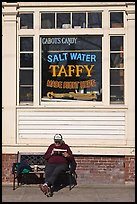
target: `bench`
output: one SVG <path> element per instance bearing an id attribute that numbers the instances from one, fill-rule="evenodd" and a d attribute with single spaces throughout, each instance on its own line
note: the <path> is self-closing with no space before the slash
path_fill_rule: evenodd
<path id="1" fill-rule="evenodd" d="M 44 155 L 46 153 L 40 152 L 35 152 L 31 153 L 25 152 L 19 152 L 18 150 L 17 155 L 17 162 L 14 162 L 12 166 L 13 182 L 13 190 L 14 190 L 18 187 L 23 184 L 42 183 L 44 183 L 45 173 L 46 161 Z M 69 190 L 71 190 L 76 184 L 76 179 L 77 175 L 73 173 L 72 173 L 71 169 L 71 165 L 69 165 L 69 169 L 65 172 L 64 173 L 68 176 L 69 184 Z M 28 163 L 32 170 L 33 171 L 26 172 L 22 172 L 19 177 L 17 174 L 17 165 L 21 163 L 23 161 L 24 161 Z M 37 167 L 36 169 L 34 168 Z M 17 186 L 16 184 L 17 182 Z"/>

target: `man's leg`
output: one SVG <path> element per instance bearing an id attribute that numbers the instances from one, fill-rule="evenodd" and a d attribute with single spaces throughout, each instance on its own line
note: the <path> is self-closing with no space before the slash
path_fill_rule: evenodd
<path id="1" fill-rule="evenodd" d="M 43 190 L 43 193 L 47 195 L 51 193 L 51 189 L 50 188 L 51 184 L 49 179 L 51 175 L 54 170 L 55 166 L 53 164 L 49 164 L 47 163 L 45 167 L 45 180 L 44 184 L 40 184 L 39 186 L 41 190 L 42 192 Z"/>
<path id="2" fill-rule="evenodd" d="M 51 186 L 53 186 L 60 173 L 66 170 L 68 166 L 67 164 L 47 164 L 46 168 L 45 169 L 45 182 L 44 184 L 40 184 L 40 186 L 39 186 L 42 191 L 48 196 L 50 196 L 51 192 Z"/>
<path id="3" fill-rule="evenodd" d="M 54 169 L 52 173 L 48 179 L 49 183 L 49 184 L 53 186 L 60 173 L 66 170 L 67 170 L 68 166 L 67 164 L 56 164 L 54 167 Z"/>
<path id="4" fill-rule="evenodd" d="M 52 182 L 51 184 L 50 179 L 52 176 L 52 172 L 53 174 L 55 167 L 56 169 L 56 165 L 52 164 L 47 164 L 45 168 L 45 183 L 47 183 L 49 187 L 50 185 L 51 187 Z"/>

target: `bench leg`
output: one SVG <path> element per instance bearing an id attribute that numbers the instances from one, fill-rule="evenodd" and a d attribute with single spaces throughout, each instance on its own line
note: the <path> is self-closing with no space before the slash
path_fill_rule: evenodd
<path id="1" fill-rule="evenodd" d="M 20 177 L 18 175 L 17 177 L 17 184 L 18 188 L 19 186 L 20 180 L 19 182 Z"/>
<path id="2" fill-rule="evenodd" d="M 15 179 L 15 175 L 14 173 L 13 184 L 13 190 L 15 190 L 15 183 L 16 177 Z"/>
<path id="3" fill-rule="evenodd" d="M 20 176 L 17 176 L 15 172 L 14 174 L 13 183 L 13 190 L 17 189 L 16 188 L 16 179 L 17 181 L 17 187 L 19 187 L 20 180 Z"/>

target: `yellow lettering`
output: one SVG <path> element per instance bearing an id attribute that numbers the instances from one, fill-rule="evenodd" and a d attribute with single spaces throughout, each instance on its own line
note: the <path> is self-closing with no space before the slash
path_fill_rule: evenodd
<path id="1" fill-rule="evenodd" d="M 63 84 L 63 88 L 70 89 L 77 89 L 78 87 L 79 82 L 64 82 Z"/>
<path id="2" fill-rule="evenodd" d="M 71 77 L 73 75 L 70 73 L 75 73 L 75 66 L 73 65 L 68 65 L 68 76 Z"/>
<path id="3" fill-rule="evenodd" d="M 62 65 L 59 72 L 57 76 L 59 77 L 63 74 L 65 74 L 66 77 L 67 75 L 67 73 L 65 68 L 64 65 Z"/>
<path id="4" fill-rule="evenodd" d="M 56 67 L 57 68 L 59 68 L 59 65 L 51 65 L 50 64 L 49 69 L 52 69 L 52 77 L 56 77 L 57 73 Z"/>
<path id="5" fill-rule="evenodd" d="M 51 69 L 52 77 L 61 77 L 63 75 L 66 77 L 72 77 L 74 74 L 76 77 L 80 77 L 80 76 L 83 72 L 87 73 L 87 76 L 90 77 L 92 76 L 92 70 L 94 66 L 95 65 L 90 65 L 90 67 L 87 65 L 67 65 L 67 67 L 64 67 L 64 65 L 61 66 L 57 65 L 51 65 L 50 64 L 49 69 Z"/>
<path id="6" fill-rule="evenodd" d="M 85 68 L 81 65 L 76 65 L 76 77 L 80 77 L 80 73 L 82 73 L 82 69 Z"/>
<path id="7" fill-rule="evenodd" d="M 84 65 L 85 69 L 86 67 L 87 72 L 87 76 L 89 76 L 90 78 L 92 70 L 94 66 L 95 65 L 91 65 L 90 69 L 89 70 L 88 65 Z"/>
<path id="8" fill-rule="evenodd" d="M 62 88 L 62 81 L 59 81 L 47 80 L 47 87 L 60 88 Z"/>

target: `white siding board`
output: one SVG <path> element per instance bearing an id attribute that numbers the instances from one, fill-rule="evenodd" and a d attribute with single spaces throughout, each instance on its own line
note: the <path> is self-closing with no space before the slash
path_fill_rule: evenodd
<path id="1" fill-rule="evenodd" d="M 110 132 L 110 130 L 96 129 L 97 130 L 90 129 L 86 129 L 82 128 L 78 129 L 70 129 L 69 127 L 67 128 L 61 128 L 45 129 L 40 129 L 42 130 L 36 129 L 29 129 L 21 130 L 18 132 L 22 134 L 25 133 L 37 133 L 42 132 L 40 133 L 45 133 L 49 130 L 56 130 L 57 132 L 59 131 L 63 132 L 61 131 L 65 131 L 67 134 L 67 132 L 71 134 L 75 134 L 79 133 L 80 134 L 84 134 L 86 131 L 86 134 L 103 134 L 101 135 L 108 134 L 123 134 L 125 133 L 124 130 L 118 130 L 120 129 L 115 130 L 111 130 Z"/>
<path id="2" fill-rule="evenodd" d="M 91 126 L 86 126 L 82 124 L 83 125 L 77 125 L 77 126 L 73 124 L 69 125 L 69 124 L 62 125 L 56 124 L 55 123 L 54 128 L 58 128 L 59 127 L 61 129 L 69 129 L 71 128 L 73 130 L 82 130 L 80 129 L 89 130 L 87 129 L 93 130 L 97 130 L 95 129 L 102 130 L 117 130 L 118 128 L 118 126 L 107 126 L 109 125 L 103 126 L 99 126 L 101 125 L 96 126 L 90 125 Z M 42 129 L 44 130 L 53 129 L 53 125 L 34 125 L 36 126 L 28 124 L 26 125 L 22 125 L 18 126 L 21 127 L 18 129 L 23 130 L 35 130 L 39 129 L 38 130 Z M 124 130 L 124 126 L 120 126 L 120 130 Z"/>
<path id="3" fill-rule="evenodd" d="M 74 135 L 76 136 L 69 134 L 67 134 L 63 132 L 62 131 L 63 137 L 64 138 L 68 138 L 72 139 L 70 138 L 81 139 L 79 138 L 84 139 L 82 138 L 87 139 L 103 139 L 103 140 L 107 139 L 105 140 L 112 139 L 110 140 L 115 139 L 123 139 L 123 135 L 118 135 L 116 134 L 117 135 L 112 134 L 114 135 L 101 135 L 103 134 L 93 135 L 93 134 L 89 136 L 90 135 L 85 134 L 87 135 L 83 134 L 82 135 L 80 134 L 75 135 L 77 134 Z M 52 138 L 53 140 L 53 135 L 56 134 L 52 131 L 48 131 L 48 133 L 42 134 L 44 133 L 35 134 L 37 133 L 33 134 L 34 133 L 30 134 L 23 134 L 23 138 L 21 134 L 20 138 L 26 139 L 25 138 L 27 139 L 28 138 L 38 138 L 36 139 L 41 138 L 39 139 L 48 138 Z"/>
<path id="4" fill-rule="evenodd" d="M 83 111 L 78 112 L 72 111 L 38 111 L 34 111 L 24 110 L 26 111 L 18 110 L 18 138 L 48 138 L 53 137 L 54 134 L 59 133 L 63 134 L 65 137 L 72 138 L 86 138 L 109 139 L 123 139 L 125 135 L 125 111 L 87 111 L 89 112 Z"/>
<path id="5" fill-rule="evenodd" d="M 38 116 L 42 117 L 45 116 L 56 116 L 54 115 L 63 116 L 73 116 L 71 115 L 78 116 L 82 116 L 82 115 L 84 116 L 85 112 L 87 117 L 88 116 L 112 116 L 113 114 L 113 118 L 115 116 L 125 116 L 125 113 L 120 111 L 104 111 L 106 112 L 101 111 L 91 112 L 92 111 L 87 112 L 88 111 L 80 112 L 70 111 L 66 113 L 66 111 L 54 111 L 56 112 L 52 111 L 54 112 L 44 111 L 25 111 L 23 112 L 24 111 L 20 112 L 21 114 L 21 116 L 28 116 L 28 115 L 33 117 Z"/>
<path id="6" fill-rule="evenodd" d="M 20 120 L 19 123 L 19 125 L 39 125 L 37 124 L 44 125 L 62 125 L 60 124 L 67 125 L 71 125 L 69 124 L 73 125 L 71 126 L 79 124 L 80 125 L 98 125 L 98 124 L 102 125 L 106 125 L 106 121 L 99 120 L 97 121 L 93 121 L 93 119 L 91 124 L 91 121 L 83 121 L 85 120 L 79 121 L 73 121 L 73 124 L 72 121 L 61 121 L 63 120 L 57 121 L 52 121 L 54 120 L 48 121 L 37 120 L 33 121 L 31 120 L 30 119 L 29 124 L 27 120 Z M 113 125 L 113 127 L 116 126 L 124 126 L 125 124 L 124 120 L 119 121 L 117 120 L 113 121 L 115 120 L 108 120 L 107 123 L 107 125 L 111 125 L 109 126 Z"/>
<path id="7" fill-rule="evenodd" d="M 54 128 L 53 129 L 54 134 L 56 129 L 56 133 L 59 133 L 60 131 L 66 134 L 68 134 L 68 133 L 73 135 L 74 133 L 74 135 L 77 134 L 85 134 L 85 131 L 87 135 L 98 134 L 102 134 L 102 135 L 106 134 L 104 135 L 108 134 L 112 135 L 113 134 L 124 134 L 124 131 L 120 130 L 114 130 L 116 131 L 112 130 L 114 131 L 110 130 L 112 131 L 106 130 L 91 130 L 87 129 L 89 130 L 79 129 L 80 130 L 72 129 L 67 128 L 69 129 Z M 29 133 L 35 133 L 39 134 L 39 132 L 43 133 L 44 134 L 48 131 L 44 129 L 45 130 L 41 129 L 42 130 L 35 129 L 31 130 L 33 129 L 28 130 L 24 129 L 26 130 L 20 130 L 19 132 L 20 134 Z"/>
<path id="8" fill-rule="evenodd" d="M 38 116 L 34 117 L 28 116 L 26 117 L 19 117 L 19 120 L 29 120 L 27 121 L 36 120 L 48 121 L 51 120 L 60 120 L 58 121 L 63 120 L 68 121 L 72 120 L 76 120 L 80 121 L 85 120 L 92 120 L 90 121 L 98 120 L 96 121 L 103 120 L 118 120 L 120 121 L 124 119 L 124 117 L 113 117 L 113 116 L 111 117 L 107 116 L 109 117 L 96 116 L 98 117 L 90 116 L 92 117 L 85 116 L 81 116 L 77 117 L 73 116 L 74 117 L 70 116 L 72 117 L 69 116 L 63 117 L 58 116 L 54 117 L 56 116 L 50 117 L 51 116 L 47 117 L 49 116 L 45 117 L 41 116 L 37 117 Z"/>

